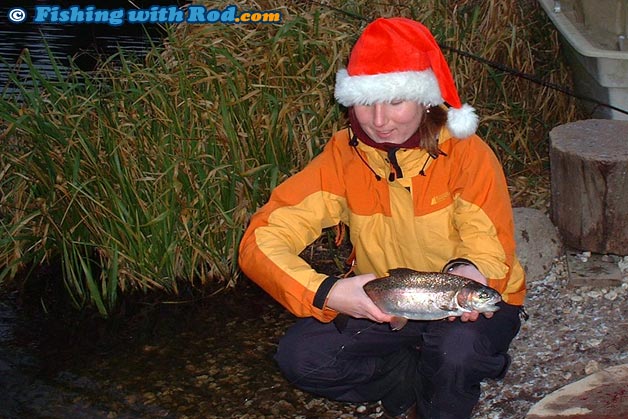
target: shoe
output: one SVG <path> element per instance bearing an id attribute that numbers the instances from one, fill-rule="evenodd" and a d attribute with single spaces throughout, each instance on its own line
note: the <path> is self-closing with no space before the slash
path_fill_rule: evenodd
<path id="1" fill-rule="evenodd" d="M 418 419 L 418 416 L 416 404 L 414 404 L 404 412 L 400 414 L 396 415 L 392 415 L 384 409 L 384 413 L 382 417 L 382 418 L 387 419 Z"/>

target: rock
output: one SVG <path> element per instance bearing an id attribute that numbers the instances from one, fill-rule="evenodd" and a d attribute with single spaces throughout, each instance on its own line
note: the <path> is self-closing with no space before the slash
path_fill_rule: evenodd
<path id="1" fill-rule="evenodd" d="M 581 380 L 561 388 L 538 402 L 528 413 L 525 419 L 536 419 L 585 418 L 593 418 L 622 419 L 628 417 L 628 404 L 625 397 L 626 389 L 628 385 L 628 365 L 624 364 L 599 371 L 599 367 L 593 374 Z"/>
<path id="2" fill-rule="evenodd" d="M 549 271 L 555 258 L 561 255 L 563 247 L 558 231 L 547 216 L 542 211 L 532 208 L 518 207 L 513 209 L 515 228 L 515 236 L 517 247 L 517 255 L 526 273 L 528 282 L 543 279 Z"/>

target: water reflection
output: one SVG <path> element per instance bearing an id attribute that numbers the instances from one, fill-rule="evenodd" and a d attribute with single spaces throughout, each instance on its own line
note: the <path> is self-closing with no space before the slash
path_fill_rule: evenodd
<path id="1" fill-rule="evenodd" d="M 155 5 L 173 5 L 180 6 L 188 2 L 181 0 L 128 0 L 100 1 L 96 0 L 82 1 L 32 1 L 3 0 L 0 9 L 0 92 L 5 91 L 9 85 L 8 80 L 9 73 L 13 72 L 21 78 L 27 75 L 26 67 L 20 58 L 27 48 L 36 68 L 44 74 L 52 76 L 53 72 L 50 56 L 51 54 L 63 69 L 67 67 L 70 59 L 74 59 L 82 70 L 91 70 L 96 65 L 98 55 L 110 56 L 120 48 L 129 54 L 144 55 L 152 40 L 158 42 L 164 31 L 157 25 L 124 24 L 116 27 L 104 24 L 36 24 L 31 21 L 36 5 L 49 5 L 64 8 L 74 5 L 85 7 L 89 5 L 104 9 L 129 8 L 145 8 Z M 26 10 L 29 17 L 24 23 L 18 24 L 11 23 L 7 15 L 13 7 L 20 7 Z"/>

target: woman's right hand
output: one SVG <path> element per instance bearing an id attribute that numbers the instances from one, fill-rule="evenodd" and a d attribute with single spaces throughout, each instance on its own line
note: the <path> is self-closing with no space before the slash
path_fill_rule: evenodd
<path id="1" fill-rule="evenodd" d="M 367 295 L 363 288 L 366 283 L 376 278 L 374 274 L 370 273 L 341 279 L 336 282 L 330 291 L 327 299 L 326 306 L 338 312 L 357 318 L 366 318 L 379 323 L 390 322 L 393 317 L 382 312 Z"/>

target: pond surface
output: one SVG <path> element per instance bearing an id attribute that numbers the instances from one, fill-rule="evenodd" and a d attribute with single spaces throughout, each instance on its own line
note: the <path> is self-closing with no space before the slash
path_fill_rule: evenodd
<path id="1" fill-rule="evenodd" d="M 243 278 L 235 288 L 217 292 L 210 290 L 191 292 L 174 300 L 167 296 L 148 296 L 132 302 L 124 302 L 115 318 L 105 321 L 92 314 L 80 314 L 62 307 L 63 290 L 49 284 L 60 283 L 60 268 L 41 268 L 19 291 L 10 283 L 0 284 L 0 419 L 35 418 L 57 419 L 144 418 L 330 419 L 380 416 L 379 405 L 360 406 L 330 401 L 301 392 L 281 376 L 273 359 L 278 340 L 296 319 L 258 287 Z M 323 271 L 334 269 L 333 258 L 327 253 L 329 246 L 317 249 L 314 263 Z"/>
<path id="2" fill-rule="evenodd" d="M 69 1 L 3 0 L 0 6 L 0 92 L 10 89 L 7 76 L 11 73 L 17 74 L 22 78 L 26 77 L 28 70 L 24 62 L 24 58 L 27 50 L 35 67 L 44 74 L 54 78 L 54 70 L 51 60 L 52 55 L 63 73 L 71 57 L 82 70 L 91 71 L 98 61 L 98 57 L 109 57 L 120 49 L 130 56 L 142 57 L 153 42 L 159 43 L 164 33 L 163 29 L 157 25 L 124 24 L 119 26 L 112 26 L 108 24 L 53 24 L 47 23 L 39 24 L 31 22 L 36 6 L 48 5 L 66 8 L 74 4 L 84 8 L 89 5 L 104 9 L 119 9 L 145 8 L 154 5 L 182 5 L 188 2 L 181 0 L 111 0 Z M 17 7 L 23 8 L 29 17 L 22 23 L 12 23 L 9 18 L 9 11 Z"/>
<path id="3" fill-rule="evenodd" d="M 124 317 L 124 323 L 60 319 L 20 305 L 18 292 L 0 291 L 0 418 L 91 418 L 329 418 L 353 418 L 357 406 L 325 400 L 301 392 L 280 376 L 273 360 L 277 340 L 295 319 L 256 286 L 244 282 L 235 289 L 188 302 L 147 305 L 132 315 Z M 378 406 L 374 405 L 367 408 L 373 413 Z"/>

